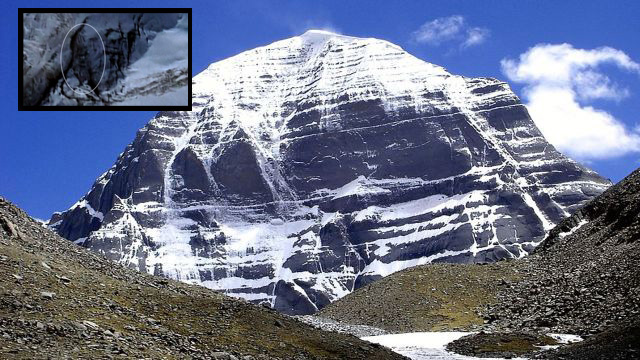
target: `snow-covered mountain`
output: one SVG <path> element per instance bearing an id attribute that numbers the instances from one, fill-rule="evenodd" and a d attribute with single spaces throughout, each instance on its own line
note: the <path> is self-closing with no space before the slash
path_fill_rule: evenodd
<path id="1" fill-rule="evenodd" d="M 396 45 L 379 39 L 350 37 L 312 30 L 302 35 L 257 48 L 213 64 L 193 79 L 193 112 L 161 112 L 145 126 L 108 171 L 98 178 L 91 190 L 66 212 L 53 214 L 50 225 L 68 239 L 138 269 L 213 288 L 290 313 L 310 313 L 365 284 L 407 267 L 430 262 L 486 262 L 508 257 L 521 258 L 541 241 L 548 229 L 609 186 L 609 182 L 556 151 L 543 137 L 508 84 L 492 78 L 465 78 L 414 57 Z"/>
<path id="2" fill-rule="evenodd" d="M 42 105 L 48 106 L 65 105 L 188 105 L 188 45 L 188 14 L 172 13 L 25 13 L 23 20 L 23 106 Z"/>

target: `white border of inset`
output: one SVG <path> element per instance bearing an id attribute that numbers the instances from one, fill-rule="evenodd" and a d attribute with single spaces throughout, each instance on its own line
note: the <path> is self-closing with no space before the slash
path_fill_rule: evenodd
<path id="1" fill-rule="evenodd" d="M 61 72 L 66 85 L 73 91 L 79 94 L 86 95 L 90 93 L 87 92 L 78 91 L 69 85 L 65 76 L 64 71 L 62 56 L 63 55 L 64 45 L 69 34 L 73 29 L 79 26 L 84 26 L 84 25 L 88 26 L 94 30 L 98 35 L 100 40 L 103 47 L 103 71 L 101 75 L 100 79 L 94 88 L 89 92 L 93 92 L 99 85 L 104 75 L 106 68 L 106 48 L 102 38 L 98 31 L 92 25 L 84 23 L 79 23 L 70 28 L 66 34 L 64 38 L 61 46 L 60 57 L 60 62 Z"/>

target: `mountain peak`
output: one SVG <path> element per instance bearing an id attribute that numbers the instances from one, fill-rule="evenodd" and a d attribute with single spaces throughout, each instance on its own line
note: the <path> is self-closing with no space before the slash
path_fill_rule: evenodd
<path id="1" fill-rule="evenodd" d="M 402 268 L 429 262 L 486 262 L 528 254 L 543 238 L 548 229 L 608 186 L 607 182 L 558 153 L 543 137 L 507 84 L 491 78 L 467 78 L 450 74 L 441 67 L 423 61 L 385 40 L 351 37 L 320 30 L 312 31 L 247 51 L 214 64 L 193 79 L 193 111 L 189 113 L 165 113 L 153 119 L 78 205 L 51 220 L 55 229 L 64 236 L 117 261 L 150 272 L 207 286 L 293 314 L 311 313 L 363 285 Z"/>
<path id="2" fill-rule="evenodd" d="M 344 35 L 330 31 L 326 30 L 318 29 L 310 29 L 305 32 L 302 36 L 320 35 L 327 36 L 344 36 Z"/>
<path id="3" fill-rule="evenodd" d="M 305 43 L 320 44 L 324 44 L 333 39 L 350 40 L 364 40 L 364 39 L 356 37 L 341 34 L 325 30 L 315 29 L 310 29 L 297 38 L 303 39 Z"/>

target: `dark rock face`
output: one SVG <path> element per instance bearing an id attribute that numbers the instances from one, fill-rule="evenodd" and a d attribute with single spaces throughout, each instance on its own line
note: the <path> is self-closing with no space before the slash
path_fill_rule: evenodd
<path id="1" fill-rule="evenodd" d="M 263 203 L 269 202 L 273 200 L 267 184 L 261 173 L 260 167 L 257 161 L 256 155 L 251 144 L 245 137 L 238 139 L 234 139 L 227 145 L 225 150 L 221 153 L 216 162 L 212 164 L 211 171 L 214 180 L 220 189 L 222 196 L 231 200 L 239 205 L 247 204 L 252 202 Z"/>
<path id="2" fill-rule="evenodd" d="M 152 93 L 160 95 L 188 85 L 187 63 L 177 61 L 172 64 L 165 59 L 165 67 L 159 72 L 147 61 L 131 70 L 131 66 L 146 55 L 158 35 L 161 43 L 166 34 L 159 36 L 165 30 L 177 31 L 189 28 L 187 14 L 153 13 L 105 13 L 83 14 L 28 13 L 24 15 L 23 60 L 23 105 L 117 105 L 121 102 Z M 172 57 L 179 58 L 176 54 L 187 56 L 188 45 L 185 41 L 184 47 L 174 46 L 170 54 L 165 54 L 156 46 L 155 60 Z M 134 80 L 128 81 L 129 75 Z"/>
<path id="3" fill-rule="evenodd" d="M 635 360 L 640 359 L 640 317 L 625 319 L 619 323 L 603 332 L 594 336 L 588 338 L 584 341 L 554 350 L 548 352 L 543 355 L 545 359 L 572 359 L 597 360 L 601 359 L 622 360 Z"/>
<path id="4" fill-rule="evenodd" d="M 367 283 L 407 267 L 432 262 L 489 262 L 508 257 L 522 257 L 534 248 L 553 226 L 610 185 L 600 176 L 558 153 L 541 135 L 522 104 L 505 83 L 489 78 L 468 79 L 450 74 L 443 69 L 413 57 L 395 45 L 377 39 L 362 39 L 314 31 L 259 48 L 214 64 L 194 78 L 193 112 L 161 112 L 142 129 L 110 170 L 101 176 L 83 199 L 66 212 L 54 216 L 49 224 L 68 239 L 136 268 L 217 289 L 291 313 L 309 313 Z"/>

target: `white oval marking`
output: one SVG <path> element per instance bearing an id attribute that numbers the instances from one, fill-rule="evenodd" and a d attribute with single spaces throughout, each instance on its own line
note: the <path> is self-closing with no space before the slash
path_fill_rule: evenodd
<path id="1" fill-rule="evenodd" d="M 60 59 L 60 63 L 62 75 L 66 85 L 73 91 L 80 94 L 85 95 L 89 93 L 89 92 L 78 91 L 69 85 L 67 81 L 66 77 L 64 73 L 63 61 L 62 57 L 63 53 L 64 45 L 69 34 L 73 29 L 79 26 L 83 26 L 85 25 L 91 28 L 97 33 L 103 47 L 103 71 L 101 75 L 100 79 L 94 88 L 92 88 L 90 92 L 94 91 L 99 85 L 104 75 L 106 68 L 106 48 L 103 41 L 101 36 L 97 30 L 91 25 L 83 23 L 75 25 L 69 29 L 64 38 L 61 46 Z"/>

